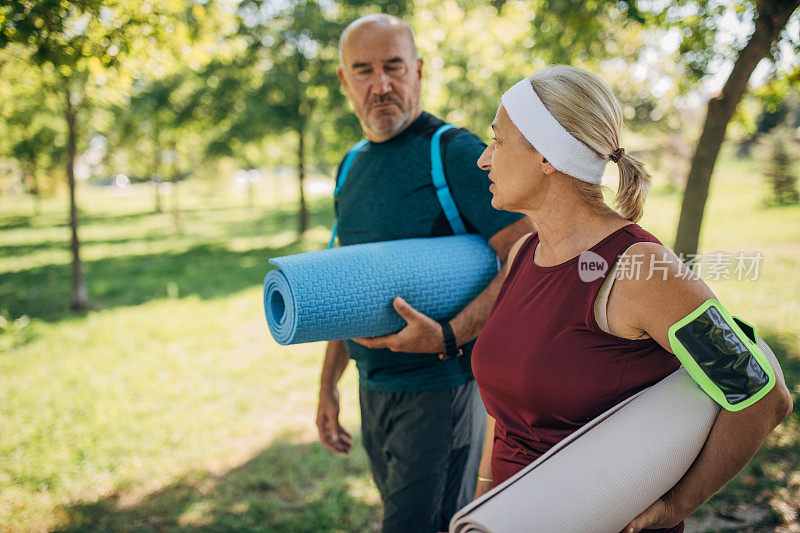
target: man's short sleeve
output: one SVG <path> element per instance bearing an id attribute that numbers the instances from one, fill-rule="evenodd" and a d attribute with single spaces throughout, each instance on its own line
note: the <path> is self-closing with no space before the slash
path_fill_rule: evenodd
<path id="1" fill-rule="evenodd" d="M 523 217 L 525 215 L 494 209 L 491 204 L 492 194 L 489 190 L 490 182 L 487 172 L 477 167 L 477 161 L 486 146 L 480 139 L 470 132 L 462 130 L 447 141 L 444 150 L 445 175 L 455 202 L 461 215 L 488 241 L 497 232 Z"/>

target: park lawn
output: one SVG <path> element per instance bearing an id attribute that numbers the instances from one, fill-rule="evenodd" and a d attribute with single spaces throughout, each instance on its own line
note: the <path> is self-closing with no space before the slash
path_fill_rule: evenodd
<path id="1" fill-rule="evenodd" d="M 277 531 L 368 530 L 379 517 L 378 500 L 367 473 L 365 455 L 359 446 L 349 457 L 333 460 L 322 446 L 314 443 L 313 416 L 321 344 L 280 348 L 267 333 L 261 305 L 261 285 L 269 257 L 320 248 L 331 224 L 330 199 L 312 199 L 312 228 L 303 244 L 295 242 L 294 202 L 269 202 L 249 210 L 239 198 L 187 192 L 178 233 L 171 213 L 153 215 L 150 188 L 135 188 L 126 196 L 84 187 L 81 197 L 84 210 L 83 253 L 94 310 L 76 315 L 63 308 L 68 301 L 69 260 L 62 200 L 45 202 L 42 215 L 31 219 L 28 201 L 4 199 L 0 212 L 0 311 L 9 321 L 0 342 L 0 531 L 86 530 L 139 530 L 204 526 L 210 529 L 265 529 Z M 344 381 L 344 422 L 355 429 L 358 423 L 354 376 L 351 370 Z"/>
<path id="2" fill-rule="evenodd" d="M 28 199 L 0 198 L 0 312 L 7 322 L 0 339 L 0 531 L 182 530 L 359 531 L 374 529 L 380 518 L 380 502 L 369 476 L 366 458 L 358 442 L 349 456 L 333 456 L 316 441 L 313 421 L 322 344 L 280 347 L 268 336 L 261 306 L 261 285 L 269 257 L 319 248 L 325 245 L 332 217 L 328 196 L 311 197 L 311 228 L 302 242 L 296 242 L 293 196 L 271 181 L 260 190 L 256 207 L 247 208 L 240 194 L 189 183 L 181 193 L 182 213 L 178 222 L 170 213 L 152 214 L 151 188 L 134 186 L 127 195 L 86 187 L 81 190 L 83 252 L 93 309 L 80 315 L 67 311 L 70 261 L 64 199 L 43 200 L 42 214 L 32 218 Z M 796 400 L 800 375 L 800 206 L 768 207 L 761 204 L 766 191 L 755 160 L 737 160 L 726 154 L 718 167 L 703 229 L 703 252 L 763 253 L 757 281 L 706 280 L 724 303 L 757 327 L 779 355 Z M 763 523 L 795 522 L 800 494 L 797 409 L 770 439 L 747 469 L 696 514 L 729 513 L 742 505 L 762 511 Z M 670 246 L 674 236 L 681 195 L 658 183 L 650 196 L 643 224 Z M 358 429 L 356 378 L 350 367 L 341 386 L 343 422 L 347 428 Z"/>

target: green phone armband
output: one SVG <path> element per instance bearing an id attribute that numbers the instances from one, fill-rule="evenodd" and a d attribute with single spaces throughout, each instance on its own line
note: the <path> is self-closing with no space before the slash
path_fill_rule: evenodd
<path id="1" fill-rule="evenodd" d="M 758 346 L 754 328 L 749 324 L 734 317 L 716 300 L 710 299 L 668 329 L 668 338 L 673 352 L 691 376 L 709 396 L 728 411 L 739 411 L 755 403 L 770 391 L 776 380 L 774 370 Z"/>

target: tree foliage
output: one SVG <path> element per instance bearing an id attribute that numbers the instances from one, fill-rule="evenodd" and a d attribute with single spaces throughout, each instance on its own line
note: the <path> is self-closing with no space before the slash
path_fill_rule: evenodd
<path id="1" fill-rule="evenodd" d="M 0 70 L 13 63 L 18 78 L 32 80 L 23 86 L 0 76 L 0 122 L 8 133 L 0 139 L 0 154 L 15 160 L 17 169 L 47 168 L 60 161 L 69 176 L 71 163 L 88 147 L 87 139 L 98 134 L 108 139 L 106 159 L 95 171 L 162 177 L 222 162 L 246 168 L 268 165 L 296 166 L 301 200 L 298 231 L 306 230 L 302 182 L 310 167 L 331 171 L 349 146 L 361 137 L 361 129 L 336 79 L 339 34 L 349 22 L 366 13 L 383 12 L 400 16 L 415 30 L 419 54 L 425 60 L 422 106 L 445 119 L 485 136 L 503 91 L 524 76 L 549 63 L 571 64 L 595 71 L 609 81 L 622 102 L 627 125 L 691 137 L 693 133 L 678 112 L 690 96 L 695 98 L 718 73 L 734 62 L 747 40 L 765 0 L 588 1 L 538 0 L 532 2 L 496 0 L 401 0 L 370 2 L 311 0 L 267 1 L 116 0 L 12 1 L 0 5 Z M 773 81 L 756 93 L 748 107 L 737 112 L 737 127 L 752 134 L 767 127 L 786 112 L 783 101 L 793 75 L 774 67 Z M 800 37 L 784 31 L 765 56 L 774 65 L 785 64 L 788 56 L 800 50 Z M 70 156 L 67 118 L 71 113 L 75 150 Z M 177 154 L 179 163 L 165 170 L 164 154 Z"/>
<path id="2" fill-rule="evenodd" d="M 164 75 L 166 67 L 186 58 L 188 40 L 199 35 L 201 22 L 214 20 L 208 7 L 181 0 L 157 0 L 153 2 L 80 0 L 69 2 L 54 0 L 24 1 L 15 0 L 0 7 L 0 50 L 13 45 L 26 51 L 42 77 L 56 80 L 51 86 L 63 103 L 61 112 L 66 124 L 66 171 L 70 194 L 71 245 L 73 256 L 71 307 L 84 310 L 88 304 L 88 292 L 81 263 L 76 196 L 75 164 L 81 132 L 80 111 L 102 102 L 124 97 L 126 88 L 135 77 Z"/>

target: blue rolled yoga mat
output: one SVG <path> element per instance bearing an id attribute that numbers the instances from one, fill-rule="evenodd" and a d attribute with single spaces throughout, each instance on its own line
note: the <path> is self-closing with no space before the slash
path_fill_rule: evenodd
<path id="1" fill-rule="evenodd" d="M 264 308 L 269 329 L 276 341 L 283 345 L 384 335 L 399 331 L 407 324 L 392 307 L 392 300 L 399 295 L 420 312 L 436 320 L 451 318 L 482 291 L 497 273 L 500 263 L 492 248 L 478 235 L 461 235 L 445 237 L 400 240 L 347 246 L 270 259 L 279 268 L 269 272 L 264 279 Z"/>

